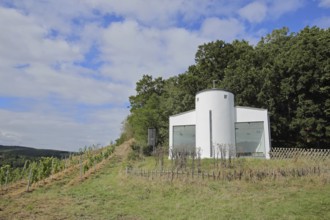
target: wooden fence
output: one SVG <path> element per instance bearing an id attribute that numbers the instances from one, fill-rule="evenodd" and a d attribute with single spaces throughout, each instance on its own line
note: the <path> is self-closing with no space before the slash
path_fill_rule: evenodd
<path id="1" fill-rule="evenodd" d="M 317 160 L 321 160 L 330 159 L 330 149 L 315 149 L 297 148 L 272 148 L 269 154 L 272 159 L 297 159 L 299 158 Z"/>
<path id="2" fill-rule="evenodd" d="M 330 183 L 330 169 L 318 166 L 310 166 L 312 167 L 294 168 L 289 168 L 267 169 L 233 169 L 221 170 L 209 172 L 192 172 L 180 170 L 145 170 L 141 169 L 139 170 L 126 168 L 126 174 L 136 176 L 147 178 L 152 180 L 155 179 L 162 179 L 172 181 L 175 179 L 183 180 L 186 179 L 193 179 L 225 181 L 235 181 L 235 180 L 252 182 L 264 180 L 264 179 L 271 180 L 275 180 L 282 179 L 287 177 L 291 177 L 314 176 L 318 176 L 323 175 Z"/>

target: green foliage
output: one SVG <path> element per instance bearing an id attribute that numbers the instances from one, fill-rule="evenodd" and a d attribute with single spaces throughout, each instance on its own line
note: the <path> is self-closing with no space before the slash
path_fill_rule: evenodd
<path id="1" fill-rule="evenodd" d="M 139 145 L 135 143 L 134 143 L 130 146 L 132 150 L 128 155 L 128 160 L 131 161 L 137 160 L 141 159 L 142 154 L 141 156 L 142 147 Z"/>
<path id="2" fill-rule="evenodd" d="M 33 183 L 44 179 L 50 176 L 51 175 L 56 173 L 64 169 L 64 161 L 56 158 L 48 157 L 42 157 L 39 161 L 35 161 L 28 164 L 30 165 L 26 168 L 27 171 L 23 173 L 26 178 L 30 178 L 31 183 Z"/>
<path id="3" fill-rule="evenodd" d="M 131 139 L 133 136 L 133 129 L 131 125 L 128 121 L 128 118 L 126 118 L 122 123 L 122 125 L 121 134 L 119 138 L 115 140 L 115 144 L 118 146 L 125 142 L 127 140 Z"/>
<path id="4" fill-rule="evenodd" d="M 5 166 L 0 167 L 0 185 L 1 185 L 5 184 L 6 180 L 6 176 L 7 177 L 10 170 L 10 166 L 9 165 L 5 165 Z"/>
<path id="5" fill-rule="evenodd" d="M 315 27 L 311 28 L 307 27 L 299 33 L 288 35 L 286 29 L 281 32 L 273 32 L 273 34 L 268 36 L 268 43 L 259 44 L 256 51 L 261 50 L 270 60 L 264 66 L 263 72 L 266 72 L 264 84 L 257 97 L 270 110 L 272 129 L 272 135 L 276 141 L 282 141 L 293 142 L 302 145 L 312 145 L 322 147 L 330 144 L 329 124 L 327 123 L 329 116 L 329 106 L 330 80 L 329 52 L 330 44 L 329 40 L 330 34 L 330 29 L 324 30 Z"/>
<path id="6" fill-rule="evenodd" d="M 330 65 L 329 61 L 330 53 L 330 29 L 322 29 L 315 27 L 306 27 L 298 33 L 290 33 L 287 28 L 276 30 L 261 39 L 259 43 L 255 46 L 250 45 L 247 41 L 240 41 L 236 40 L 231 43 L 226 43 L 220 40 L 199 46 L 195 59 L 196 63 L 188 68 L 185 73 L 170 78 L 166 80 L 145 75 L 136 83 L 136 95 L 130 97 L 131 111 L 123 129 L 124 135 L 128 133 L 144 146 L 147 140 L 147 128 L 152 127 L 157 128 L 158 144 L 167 145 L 168 137 L 168 116 L 189 110 L 194 109 L 196 92 L 212 87 L 214 79 L 218 87 L 229 90 L 235 94 L 235 105 L 249 106 L 268 109 L 271 123 L 272 144 L 283 146 L 307 146 L 320 148 L 330 146 L 330 127 L 329 123 L 330 113 Z M 123 141 L 127 136 L 122 136 Z"/>
<path id="7" fill-rule="evenodd" d="M 150 128 L 156 128 L 158 133 L 162 128 L 164 119 L 160 105 L 160 97 L 164 90 L 164 81 L 161 77 L 154 79 L 148 75 L 144 75 L 142 79 L 137 82 L 136 89 L 137 95 L 129 97 L 131 105 L 131 111 L 132 115 L 128 117 L 127 121 L 132 129 L 134 137 L 142 144 L 146 145 L 147 129 Z M 162 138 L 159 138 L 159 141 L 162 141 Z"/>

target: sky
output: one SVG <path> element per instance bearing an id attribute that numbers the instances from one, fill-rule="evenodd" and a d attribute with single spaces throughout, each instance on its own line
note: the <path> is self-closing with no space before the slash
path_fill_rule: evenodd
<path id="1" fill-rule="evenodd" d="M 128 97 L 135 94 L 135 84 L 145 74 L 166 78 L 183 73 L 193 64 L 198 45 L 217 40 L 223 40 L 229 43 L 236 39 L 244 39 L 255 45 L 261 38 L 275 29 L 286 27 L 292 32 L 298 32 L 306 26 L 330 27 L 330 0 L 210 0 L 123 0 L 119 1 L 111 0 L 0 0 L 0 145 L 17 145 L 41 148 L 76 151 L 85 146 L 99 145 L 105 146 L 119 137 L 123 121 L 129 113 L 129 104 Z"/>

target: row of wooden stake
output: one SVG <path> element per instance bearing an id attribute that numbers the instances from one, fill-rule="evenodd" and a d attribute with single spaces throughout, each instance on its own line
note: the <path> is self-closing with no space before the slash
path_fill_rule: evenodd
<path id="1" fill-rule="evenodd" d="M 313 166 L 315 167 L 296 168 L 260 170 L 244 169 L 224 170 L 220 170 L 211 172 L 192 172 L 180 170 L 135 170 L 126 168 L 126 174 L 154 179 L 155 178 L 164 178 L 168 180 L 178 179 L 182 178 L 197 179 L 208 179 L 228 181 L 241 180 L 252 181 L 257 180 L 270 179 L 275 180 L 279 178 L 286 177 L 300 177 L 310 175 L 317 175 L 326 174 L 330 179 L 330 170 L 323 169 L 319 166 Z"/>

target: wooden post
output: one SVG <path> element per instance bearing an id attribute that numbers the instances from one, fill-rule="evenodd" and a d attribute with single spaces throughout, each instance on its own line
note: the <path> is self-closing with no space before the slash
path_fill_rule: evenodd
<path id="1" fill-rule="evenodd" d="M 5 189 L 7 189 L 7 185 L 9 172 L 9 168 L 8 167 L 6 174 L 5 185 Z"/>
<path id="2" fill-rule="evenodd" d="M 54 158 L 52 158 L 51 171 L 51 175 L 55 174 L 54 173 Z"/>
<path id="3" fill-rule="evenodd" d="M 30 170 L 28 178 L 27 193 L 29 191 L 30 183 L 31 183 L 32 173 L 32 168 L 30 168 Z"/>
<path id="4" fill-rule="evenodd" d="M 80 181 L 82 178 L 82 156 L 80 156 Z"/>
<path id="5" fill-rule="evenodd" d="M 24 164 L 24 165 L 21 175 L 21 179 L 23 179 L 26 168 L 27 164 L 26 166 L 27 162 L 27 159 Z"/>

